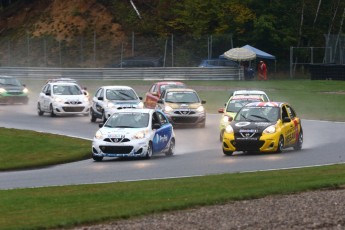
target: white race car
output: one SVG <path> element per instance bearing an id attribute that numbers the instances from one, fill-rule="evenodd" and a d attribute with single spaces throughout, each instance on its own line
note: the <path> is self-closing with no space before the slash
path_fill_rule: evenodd
<path id="1" fill-rule="evenodd" d="M 152 109 L 125 109 L 114 112 L 104 124 L 99 124 L 100 128 L 95 135 L 92 144 L 92 156 L 95 161 L 100 161 L 105 157 L 134 157 L 151 158 L 152 154 L 163 153 L 168 156 L 174 154 L 175 146 L 175 136 L 172 125 L 161 111 Z"/>

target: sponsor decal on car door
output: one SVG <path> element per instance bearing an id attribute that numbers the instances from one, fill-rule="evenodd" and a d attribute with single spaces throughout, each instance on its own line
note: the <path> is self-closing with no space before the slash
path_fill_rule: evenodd
<path id="1" fill-rule="evenodd" d="M 158 129 L 156 130 L 155 135 L 153 141 L 153 152 L 159 152 L 166 148 L 167 145 L 171 137 L 172 132 L 171 131 L 171 126 L 167 125 L 163 125 Z"/>

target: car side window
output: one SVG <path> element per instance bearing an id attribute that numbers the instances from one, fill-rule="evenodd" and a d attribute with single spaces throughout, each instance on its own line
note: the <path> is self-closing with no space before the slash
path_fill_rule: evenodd
<path id="1" fill-rule="evenodd" d="M 282 109 L 282 117 L 283 119 L 287 117 L 289 118 L 289 115 L 285 106 L 283 106 Z"/>
<path id="2" fill-rule="evenodd" d="M 98 90 L 95 95 L 98 99 L 98 97 L 102 97 L 102 95 L 103 89 L 102 88 L 98 89 Z"/>
<path id="3" fill-rule="evenodd" d="M 286 105 L 286 107 L 287 111 L 290 116 L 291 119 L 294 119 L 296 117 L 296 113 L 295 112 L 290 106 Z"/>
<path id="4" fill-rule="evenodd" d="M 153 85 L 152 86 L 150 90 L 150 92 L 157 92 L 156 86 L 158 85 L 155 84 Z"/>
<path id="5" fill-rule="evenodd" d="M 161 125 L 168 123 L 168 121 L 165 116 L 161 113 L 160 112 L 156 112 L 156 113 Z"/>

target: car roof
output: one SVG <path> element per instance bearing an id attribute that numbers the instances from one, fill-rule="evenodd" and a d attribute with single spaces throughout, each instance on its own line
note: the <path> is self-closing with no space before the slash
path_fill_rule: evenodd
<path id="1" fill-rule="evenodd" d="M 127 112 L 134 113 L 152 113 L 157 110 L 153 109 L 143 108 L 142 109 L 138 108 L 127 108 L 125 109 L 118 110 L 114 113 L 129 113 Z"/>
<path id="2" fill-rule="evenodd" d="M 233 92 L 233 95 L 240 94 L 262 94 L 266 95 L 267 94 L 263 91 L 259 90 L 237 90 Z"/>
<path id="3" fill-rule="evenodd" d="M 259 100 L 263 101 L 263 99 L 261 95 L 235 95 L 231 97 L 230 100 Z"/>
<path id="4" fill-rule="evenodd" d="M 245 107 L 283 107 L 281 106 L 288 104 L 285 102 L 274 102 L 270 101 L 272 102 L 254 102 L 246 104 Z"/>
<path id="5" fill-rule="evenodd" d="M 170 88 L 166 89 L 166 92 L 172 92 L 170 91 L 181 92 L 195 92 L 195 90 L 194 89 L 186 88 Z"/>
<path id="6" fill-rule="evenodd" d="M 79 86 L 79 84 L 75 82 L 61 81 L 63 82 L 48 82 L 45 84 L 60 85 L 75 85 Z"/>
<path id="7" fill-rule="evenodd" d="M 186 85 L 184 83 L 176 81 L 164 81 L 160 82 L 156 82 L 155 84 L 160 85 L 167 85 L 171 84 L 174 85 L 178 84 L 179 85 Z"/>

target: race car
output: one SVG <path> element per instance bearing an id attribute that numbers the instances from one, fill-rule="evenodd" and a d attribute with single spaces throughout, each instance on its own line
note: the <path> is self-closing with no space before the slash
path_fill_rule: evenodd
<path id="1" fill-rule="evenodd" d="M 295 110 L 287 103 L 283 102 L 254 102 L 246 105 L 240 110 L 232 121 L 226 128 L 223 136 L 222 149 L 224 154 L 230 156 L 236 151 L 251 152 L 275 152 L 279 153 L 287 148 L 292 147 L 296 150 L 300 150 L 302 148 L 303 140 L 303 130 L 302 128 L 301 119 L 297 117 Z"/>
<path id="2" fill-rule="evenodd" d="M 223 134 L 226 127 L 230 122 L 230 117 L 233 119 L 236 115 L 239 110 L 245 105 L 252 102 L 258 102 L 263 101 L 263 97 L 259 95 L 236 95 L 231 97 L 225 105 L 225 108 L 221 108 L 217 111 L 222 114 L 222 116 L 220 120 L 220 126 L 219 124 L 220 132 L 220 141 L 224 140 L 223 139 Z"/>
<path id="3" fill-rule="evenodd" d="M 152 154 L 164 153 L 168 156 L 173 155 L 175 150 L 175 136 L 173 127 L 162 111 L 151 109 L 123 109 L 117 111 L 110 116 L 104 124 L 99 124 L 100 128 L 96 133 L 93 139 L 92 146 L 92 158 L 96 161 L 101 161 L 105 157 L 118 157 L 122 158 L 127 157 L 151 158 Z"/>

